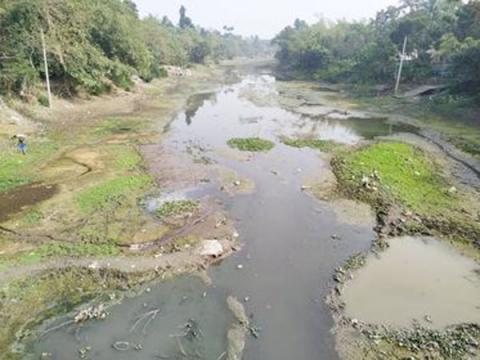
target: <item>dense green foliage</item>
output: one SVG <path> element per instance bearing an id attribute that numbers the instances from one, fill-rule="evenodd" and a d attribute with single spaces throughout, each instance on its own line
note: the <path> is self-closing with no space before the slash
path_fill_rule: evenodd
<path id="1" fill-rule="evenodd" d="M 192 63 L 199 63 L 258 52 L 265 44 L 257 38 L 244 39 L 229 32 L 207 31 L 196 26 L 186 14 L 186 9 L 181 7 L 178 27 L 165 17 L 161 20 L 151 16 L 141 19 L 132 0 L 65 0 L 61 1 L 41 0 L 0 0 L 0 93 L 16 93 L 26 97 L 32 97 L 36 85 L 45 78 L 42 53 L 41 30 L 45 31 L 49 69 L 54 92 L 61 95 L 72 95 L 82 89 L 91 94 L 98 94 L 109 90 L 113 85 L 127 89 L 133 86 L 132 76 L 136 75 L 146 81 L 165 75 L 162 65 L 185 66 Z"/>
<path id="2" fill-rule="evenodd" d="M 471 0 L 466 4 L 458 0 L 402 0 L 398 7 L 390 7 L 377 13 L 375 18 L 367 22 L 352 22 L 342 21 L 331 23 L 324 20 L 310 26 L 303 21 L 297 20 L 293 26 L 286 27 L 273 41 L 278 47 L 277 57 L 283 67 L 299 75 L 307 75 L 331 81 L 348 81 L 364 83 L 376 83 L 393 82 L 399 61 L 404 39 L 408 37 L 406 52 L 406 63 L 403 74 L 403 80 L 416 81 L 436 77 L 446 77 L 455 85 L 470 90 L 480 89 L 480 0 Z"/>

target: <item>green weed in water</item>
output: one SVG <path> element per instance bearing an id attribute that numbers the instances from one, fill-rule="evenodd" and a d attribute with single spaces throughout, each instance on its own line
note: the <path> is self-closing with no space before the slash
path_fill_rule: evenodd
<path id="1" fill-rule="evenodd" d="M 250 151 L 254 152 L 267 151 L 271 150 L 274 146 L 274 143 L 268 140 L 255 137 L 250 138 L 232 138 L 227 142 L 230 147 L 235 148 L 242 151 Z"/>
<path id="2" fill-rule="evenodd" d="M 156 212 L 159 217 L 163 218 L 171 216 L 183 214 L 193 212 L 197 210 L 200 204 L 196 201 L 190 200 L 179 200 L 177 201 L 168 201 L 163 204 Z"/>
<path id="3" fill-rule="evenodd" d="M 302 139 L 282 138 L 282 143 L 288 146 L 299 148 L 303 148 L 306 147 L 323 151 L 328 151 L 332 150 L 338 146 L 335 142 L 330 140 L 314 139 Z"/>

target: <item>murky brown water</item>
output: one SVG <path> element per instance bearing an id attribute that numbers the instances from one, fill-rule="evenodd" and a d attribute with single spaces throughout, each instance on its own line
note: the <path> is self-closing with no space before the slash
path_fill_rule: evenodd
<path id="1" fill-rule="evenodd" d="M 0 194 L 0 222 L 7 220 L 9 216 L 14 214 L 22 210 L 27 207 L 48 199 L 55 195 L 58 189 L 57 185 L 32 184 L 21 186 L 7 192 Z"/>
<path id="2" fill-rule="evenodd" d="M 473 261 L 459 254 L 447 244 L 433 239 L 404 237 L 389 240 L 390 248 L 378 256 L 373 255 L 369 256 L 366 266 L 359 270 L 352 281 L 347 286 L 343 295 L 346 305 L 346 312 L 350 317 L 374 324 L 387 324 L 398 327 L 408 327 L 414 319 L 423 325 L 439 329 L 449 325 L 465 323 L 480 323 L 480 266 Z"/>

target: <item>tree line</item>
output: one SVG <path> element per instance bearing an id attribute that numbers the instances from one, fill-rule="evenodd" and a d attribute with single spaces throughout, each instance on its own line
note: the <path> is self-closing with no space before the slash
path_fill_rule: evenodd
<path id="1" fill-rule="evenodd" d="M 207 30 L 195 25 L 183 5 L 179 12 L 179 20 L 176 25 L 168 17 L 159 18 L 152 16 L 140 18 L 136 4 L 130 0 L 0 0 L 0 94 L 16 94 L 27 97 L 32 95 L 45 76 L 42 54 L 41 30 L 45 33 L 49 71 L 54 93 L 63 96 L 72 96 L 83 90 L 93 95 L 108 91 L 114 86 L 129 89 L 134 85 L 132 79 L 135 74 L 146 82 L 165 75 L 162 65 L 186 66 L 193 63 L 203 63 L 243 55 L 248 56 L 265 51 L 267 44 L 256 37 L 245 39 L 232 33 L 233 28 L 225 27 L 223 32 Z"/>
<path id="2" fill-rule="evenodd" d="M 406 62 L 402 76 L 403 81 L 418 82 L 434 79 L 441 81 L 447 81 L 457 90 L 475 92 L 480 91 L 480 0 L 470 0 L 467 4 L 460 0 L 401 0 L 399 6 L 392 6 L 378 12 L 375 18 L 368 21 L 339 21 L 334 23 L 322 20 L 312 25 L 300 20 L 282 30 L 272 41 L 278 48 L 276 55 L 282 69 L 297 77 L 311 77 L 337 82 L 349 82 L 371 84 L 392 83 L 397 70 L 404 41 L 407 37 Z"/>

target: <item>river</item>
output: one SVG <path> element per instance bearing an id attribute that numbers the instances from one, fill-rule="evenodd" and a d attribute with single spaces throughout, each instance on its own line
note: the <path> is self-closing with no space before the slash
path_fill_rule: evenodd
<path id="1" fill-rule="evenodd" d="M 244 360 L 289 360 L 336 359 L 335 340 L 332 333 L 333 319 L 325 300 L 332 286 L 334 270 L 354 254 L 368 250 L 375 236 L 371 222 L 360 223 L 340 217 L 331 203 L 319 200 L 301 189 L 308 178 L 329 171 L 328 159 L 314 150 L 289 147 L 279 142 L 279 137 L 308 131 L 320 138 L 350 144 L 380 135 L 388 135 L 401 130 L 386 124 L 380 119 L 323 120 L 290 112 L 275 106 L 258 106 L 242 97 L 243 90 L 254 87 L 259 92 L 275 91 L 274 77 L 269 74 L 246 75 L 236 84 L 223 86 L 215 93 L 201 94 L 191 102 L 199 104 L 178 115 L 169 128 L 165 145 L 174 151 L 188 154 L 192 148 L 201 149 L 203 156 L 215 163 L 233 170 L 241 177 L 251 179 L 255 184 L 255 192 L 245 195 L 229 196 L 220 191 L 215 182 L 187 191 L 190 197 L 211 198 L 221 203 L 235 223 L 243 246 L 241 250 L 208 271 L 213 284 L 207 285 L 195 276 L 187 276 L 153 285 L 149 290 L 112 307 L 106 320 L 77 325 L 50 332 L 32 345 L 30 350 L 37 356 L 46 352 L 51 353 L 53 359 L 85 358 L 90 359 L 220 359 L 227 345 L 227 331 L 234 319 L 226 305 L 227 296 L 233 295 L 243 303 L 257 336 L 247 337 Z M 273 140 L 276 146 L 272 151 L 237 158 L 225 155 L 228 151 L 227 140 L 233 137 L 257 137 Z M 200 335 L 178 344 L 178 333 L 185 330 L 185 324 L 200 329 Z M 155 310 L 156 316 L 141 317 Z M 368 122 L 368 126 L 361 126 L 361 121 Z M 118 344 L 127 348 L 119 350 Z"/>

